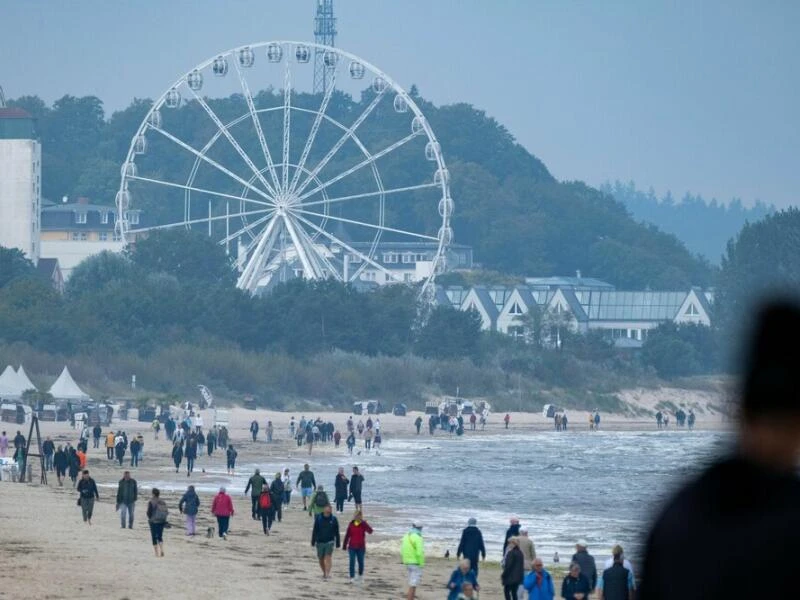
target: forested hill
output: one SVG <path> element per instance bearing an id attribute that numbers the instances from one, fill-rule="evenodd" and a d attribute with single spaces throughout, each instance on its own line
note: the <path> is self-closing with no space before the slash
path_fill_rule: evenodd
<path id="1" fill-rule="evenodd" d="M 557 182 L 542 163 L 517 143 L 509 131 L 483 112 L 465 103 L 437 107 L 411 91 L 435 130 L 450 169 L 452 193 L 456 209 L 452 220 L 457 242 L 473 245 L 476 260 L 488 269 L 523 275 L 571 274 L 580 269 L 584 275 L 603 278 L 622 288 L 683 289 L 691 285 L 710 285 L 712 272 L 708 264 L 691 253 L 675 236 L 636 221 L 625 206 L 610 195 L 579 182 Z M 27 96 L 11 102 L 37 116 L 43 148 L 43 191 L 46 198 L 87 196 L 97 203 L 112 203 L 119 183 L 120 168 L 132 137 L 151 103 L 135 98 L 129 107 L 106 118 L 99 98 L 65 96 L 49 107 L 37 97 Z M 198 105 L 189 101 L 172 113 L 182 138 L 198 143 L 206 133 L 197 128 Z M 328 109 L 338 115 L 358 115 L 372 98 L 368 89 L 358 99 L 336 92 Z M 208 101 L 216 113 L 231 119 L 246 112 L 241 95 Z M 145 160 L 157 162 L 161 169 L 187 170 L 191 165 L 159 151 L 159 145 L 151 143 Z M 387 109 L 384 122 L 370 135 L 376 140 L 394 127 L 408 127 Z M 275 106 L 281 102 L 280 91 L 269 89 L 256 94 L 255 100 L 258 107 Z M 415 164 L 399 159 L 384 168 L 399 181 Z M 300 93 L 292 105 L 319 105 L 319 98 Z M 158 216 L 164 208 L 155 197 L 145 209 Z M 412 205 L 403 216 L 414 226 L 415 212 Z"/>
<path id="2" fill-rule="evenodd" d="M 602 185 L 600 189 L 624 204 L 636 219 L 646 221 L 655 225 L 664 231 L 676 235 L 692 252 L 702 255 L 714 264 L 718 264 L 729 240 L 735 237 L 747 222 L 752 223 L 759 221 L 767 215 L 775 212 L 775 207 L 758 201 L 751 207 L 744 207 L 741 201 L 735 198 L 726 204 L 713 199 L 709 202 L 699 195 L 685 194 L 680 201 L 676 201 L 670 192 L 659 198 L 652 189 L 647 192 L 637 189 L 634 182 L 624 184 L 618 180 L 612 184 L 608 182 Z"/>

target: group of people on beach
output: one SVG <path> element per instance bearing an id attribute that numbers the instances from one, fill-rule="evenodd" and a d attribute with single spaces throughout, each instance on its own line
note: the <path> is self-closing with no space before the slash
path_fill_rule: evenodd
<path id="1" fill-rule="evenodd" d="M 689 410 L 688 415 L 681 407 L 675 411 L 674 415 L 676 423 L 679 428 L 682 428 L 688 425 L 688 430 L 693 430 L 696 420 L 696 416 L 692 409 Z M 668 429 L 670 421 L 670 414 L 665 410 L 657 410 L 655 417 L 658 430 L 659 429 Z"/>

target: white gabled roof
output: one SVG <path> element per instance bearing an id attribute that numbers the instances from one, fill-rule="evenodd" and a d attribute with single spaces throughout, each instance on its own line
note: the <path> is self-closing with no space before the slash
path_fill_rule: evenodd
<path id="1" fill-rule="evenodd" d="M 56 399 L 67 400 L 82 400 L 90 398 L 87 394 L 81 390 L 72 377 L 66 365 L 58 378 L 53 384 L 49 390 L 50 394 Z"/>
<path id="2" fill-rule="evenodd" d="M 0 376 L 0 396 L 7 398 L 19 398 L 23 390 L 21 388 L 21 384 L 14 369 L 9 364 Z"/>
<path id="3" fill-rule="evenodd" d="M 36 386 L 32 383 L 24 369 L 22 365 L 20 365 L 16 373 L 18 381 L 22 387 L 22 391 L 32 389 L 37 390 Z"/>

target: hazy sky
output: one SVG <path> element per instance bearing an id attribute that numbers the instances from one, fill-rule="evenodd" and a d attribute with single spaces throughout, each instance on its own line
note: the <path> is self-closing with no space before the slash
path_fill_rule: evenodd
<path id="1" fill-rule="evenodd" d="M 800 2 L 716 0 L 547 1 L 527 0 L 335 0 L 340 46 L 379 66 L 407 88 L 415 82 L 424 96 L 440 104 L 466 100 L 498 119 L 560 179 L 580 179 L 596 185 L 608 179 L 635 180 L 640 187 L 653 186 L 659 194 L 669 189 L 680 195 L 687 190 L 723 200 L 738 196 L 747 204 L 758 198 L 782 206 L 797 204 L 800 185 Z M 126 106 L 133 97 L 156 97 L 181 73 L 222 49 L 270 39 L 312 39 L 315 0 L 150 0 L 124 1 L 98 0 L 0 0 L 0 83 L 9 97 L 36 93 L 49 102 L 65 94 L 100 96 L 109 111 Z"/>

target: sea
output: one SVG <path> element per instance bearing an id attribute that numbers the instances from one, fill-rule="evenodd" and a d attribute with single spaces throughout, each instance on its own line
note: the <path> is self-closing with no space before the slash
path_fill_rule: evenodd
<path id="1" fill-rule="evenodd" d="M 435 554 L 455 553 L 461 530 L 473 516 L 484 533 L 489 560 L 500 560 L 505 532 L 511 517 L 518 517 L 535 543 L 538 554 L 551 563 L 556 552 L 567 562 L 578 539 L 587 540 L 591 552 L 599 557 L 610 556 L 610 547 L 619 542 L 631 560 L 640 559 L 642 539 L 655 512 L 675 489 L 727 450 L 732 442 L 730 434 L 717 431 L 598 431 L 512 433 L 505 435 L 452 437 L 443 432 L 393 440 L 385 437 L 382 449 L 368 453 L 359 447 L 351 458 L 342 443 L 341 454 L 319 452 L 308 459 L 317 481 L 331 491 L 338 466 L 344 466 L 348 474 L 356 464 L 365 476 L 364 500 L 367 516 L 371 505 L 380 505 L 381 523 L 373 523 L 383 534 L 401 536 L 412 521 L 421 522 L 429 551 Z M 237 476 L 228 476 L 222 471 L 207 469 L 214 482 L 193 481 L 197 489 L 212 492 L 223 482 L 232 493 L 241 493 L 254 468 L 259 467 L 266 477 L 288 466 L 295 479 L 305 459 L 297 455 L 290 461 L 237 465 Z M 168 489 L 175 487 L 174 480 L 146 483 Z M 292 506 L 299 506 L 299 493 L 293 493 Z"/>

